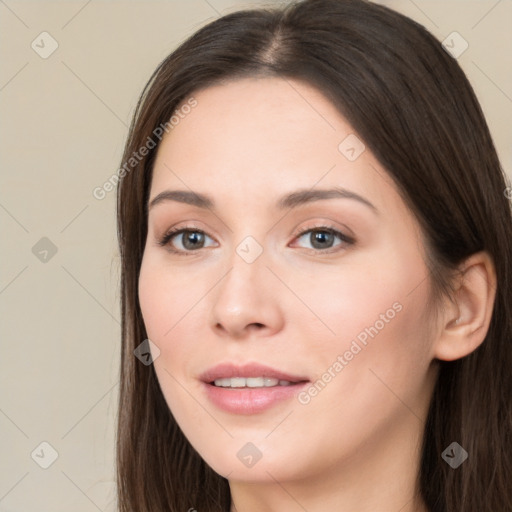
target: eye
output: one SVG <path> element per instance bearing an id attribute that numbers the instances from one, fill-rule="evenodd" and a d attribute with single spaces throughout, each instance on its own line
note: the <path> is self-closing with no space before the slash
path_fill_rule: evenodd
<path id="1" fill-rule="evenodd" d="M 205 239 L 208 238 L 212 239 L 202 230 L 191 228 L 179 228 L 177 229 L 172 229 L 165 234 L 158 242 L 159 245 L 164 246 L 168 246 L 168 249 L 172 252 L 181 253 L 185 253 L 204 248 Z M 178 248 L 174 245 L 175 238 L 177 241 Z"/>
<path id="2" fill-rule="evenodd" d="M 181 228 L 174 228 L 168 231 L 157 243 L 161 246 L 166 247 L 171 252 L 186 255 L 191 255 L 197 250 L 213 245 L 214 244 L 205 245 L 206 239 L 214 240 L 203 231 L 190 226 Z M 354 239 L 348 236 L 331 226 L 322 225 L 306 229 L 297 234 L 295 239 L 305 238 L 312 245 L 308 249 L 318 252 L 322 252 L 327 253 L 336 251 L 338 246 L 343 245 L 351 245 L 355 243 Z M 340 240 L 336 245 L 336 239 Z"/>
<path id="3" fill-rule="evenodd" d="M 350 245 L 354 244 L 355 240 L 341 232 L 330 226 L 315 226 L 314 228 L 310 228 L 302 231 L 297 235 L 297 239 L 305 238 L 312 246 L 308 248 L 318 251 L 327 252 L 333 252 L 330 250 L 344 243 Z M 340 240 L 339 244 L 335 244 L 336 239 Z"/>

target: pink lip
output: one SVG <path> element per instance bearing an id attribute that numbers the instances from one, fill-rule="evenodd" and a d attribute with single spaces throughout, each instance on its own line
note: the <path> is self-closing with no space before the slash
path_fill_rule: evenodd
<path id="1" fill-rule="evenodd" d="M 308 379 L 283 372 L 269 367 L 254 363 L 238 366 L 229 363 L 225 363 L 216 366 L 203 373 L 200 377 L 204 391 L 208 399 L 216 406 L 222 410 L 235 414 L 255 414 L 266 410 L 278 403 L 296 396 L 308 383 Z M 256 388 L 225 388 L 214 386 L 213 381 L 220 378 L 230 378 L 232 377 L 261 377 L 274 378 L 291 382 L 289 386 L 279 386 Z"/>

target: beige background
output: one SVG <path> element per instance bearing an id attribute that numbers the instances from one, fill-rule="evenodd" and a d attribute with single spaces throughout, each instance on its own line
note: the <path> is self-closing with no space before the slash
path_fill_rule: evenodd
<path id="1" fill-rule="evenodd" d="M 0 419 L 0 512 L 89 512 L 114 510 L 114 487 L 113 450 L 119 350 L 118 262 L 114 214 L 115 191 L 100 201 L 91 195 L 94 188 L 102 185 L 119 167 L 128 122 L 141 89 L 158 63 L 185 37 L 220 14 L 263 3 L 230 0 L 102 1 L 0 1 L 1 68 L 0 72 L 1 166 L 0 219 L 3 234 L 0 297 L 2 324 Z M 449 1 L 399 0 L 382 2 L 421 22 L 441 40 L 457 30 L 470 45 L 458 59 L 479 96 L 505 169 L 510 174 L 512 167 L 509 135 L 512 117 L 512 41 L 509 25 L 512 14 L 512 1 Z M 43 52 L 40 35 L 45 30 L 59 43 L 56 51 L 45 60 L 30 47 L 33 40 Z M 37 465 L 51 460 L 51 449 L 38 446 L 45 440 L 59 455 L 47 470 Z M 47 249 L 49 239 L 58 252 L 33 254 Z"/>

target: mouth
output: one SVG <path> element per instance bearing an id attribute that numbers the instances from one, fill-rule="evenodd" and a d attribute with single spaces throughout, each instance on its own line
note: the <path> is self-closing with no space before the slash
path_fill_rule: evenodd
<path id="1" fill-rule="evenodd" d="M 230 363 L 222 363 L 211 368 L 205 372 L 200 376 L 200 380 L 207 383 L 218 387 L 233 388 L 256 388 L 280 386 L 287 386 L 310 381 L 305 377 L 298 376 L 257 363 L 250 363 L 243 365 L 237 365 Z"/>
<path id="2" fill-rule="evenodd" d="M 216 379 L 212 382 L 209 383 L 217 387 L 230 388 L 257 388 L 281 386 L 287 386 L 295 384 L 290 381 L 267 377 L 234 377 L 232 378 L 222 378 Z"/>
<path id="3" fill-rule="evenodd" d="M 200 376 L 206 396 L 216 407 L 233 414 L 255 414 L 264 411 L 277 404 L 294 397 L 310 380 L 305 377 L 295 375 L 263 365 L 252 363 L 240 366 L 229 363 L 223 363 L 208 370 Z"/>

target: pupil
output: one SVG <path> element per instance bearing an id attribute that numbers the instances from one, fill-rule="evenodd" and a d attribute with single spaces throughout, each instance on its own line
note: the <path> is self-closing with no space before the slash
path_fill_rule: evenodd
<path id="1" fill-rule="evenodd" d="M 333 234 L 326 231 L 318 231 L 320 232 L 312 233 L 312 243 L 313 247 L 318 248 L 325 248 L 325 246 L 323 246 L 317 247 L 317 242 L 321 243 L 320 244 L 324 243 L 325 245 L 326 240 L 326 238 L 328 242 L 332 242 L 332 240 Z M 327 245 L 330 247 L 330 244 Z"/>
<path id="2" fill-rule="evenodd" d="M 194 232 L 188 232 L 184 238 L 184 242 L 183 244 L 185 248 L 190 249 L 196 249 L 198 244 L 196 243 L 199 242 L 199 246 L 203 238 L 204 237 L 202 233 Z M 189 243 L 192 242 L 191 244 Z"/>

